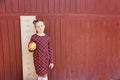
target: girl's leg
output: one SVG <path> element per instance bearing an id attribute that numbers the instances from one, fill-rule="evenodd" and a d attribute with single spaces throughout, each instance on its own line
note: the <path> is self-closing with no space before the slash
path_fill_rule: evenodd
<path id="1" fill-rule="evenodd" d="M 38 80 L 48 80 L 47 74 L 43 76 L 38 76 Z"/>
<path id="2" fill-rule="evenodd" d="M 43 77 L 38 77 L 38 80 L 43 80 Z"/>
<path id="3" fill-rule="evenodd" d="M 38 77 L 38 80 L 48 80 L 48 78 L 46 77 Z"/>
<path id="4" fill-rule="evenodd" d="M 44 77 L 43 80 L 48 80 L 48 78 L 46 77 Z"/>

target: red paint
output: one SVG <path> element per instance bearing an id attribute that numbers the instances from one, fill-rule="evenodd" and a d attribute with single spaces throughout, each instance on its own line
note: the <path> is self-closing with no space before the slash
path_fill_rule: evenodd
<path id="1" fill-rule="evenodd" d="M 120 12 L 119 0 L 84 0 L 29 0 L 4 0 L 0 1 L 0 43 L 1 41 L 0 50 L 0 62 L 1 60 L 0 69 L 0 80 L 11 80 L 15 79 L 18 80 L 22 80 L 22 60 L 21 41 L 20 34 L 21 36 L 20 27 L 19 16 L 24 15 L 34 15 L 38 17 L 36 18 L 40 18 L 44 17 L 46 20 L 45 19 L 46 28 L 45 32 L 49 35 L 50 35 L 52 40 L 55 59 L 55 66 L 53 70 L 49 73 L 49 79 L 52 80 L 100 80 L 119 79 L 120 66 L 119 61 L 120 63 L 120 25 L 119 19 L 120 20 L 119 14 Z"/>

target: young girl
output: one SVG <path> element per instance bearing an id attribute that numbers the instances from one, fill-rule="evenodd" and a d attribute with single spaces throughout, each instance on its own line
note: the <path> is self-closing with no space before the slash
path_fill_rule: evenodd
<path id="1" fill-rule="evenodd" d="M 31 41 L 30 39 L 29 45 L 31 42 L 35 42 L 36 44 L 36 48 L 34 49 L 32 49 L 28 47 L 30 51 L 34 51 L 33 53 L 33 57 L 35 69 L 38 76 L 38 80 L 48 80 L 47 75 L 49 68 L 52 69 L 54 65 L 53 62 L 53 52 L 51 46 L 51 40 L 49 36 L 44 33 L 45 25 L 43 19 L 39 20 L 34 20 L 33 23 L 34 25 L 36 30 L 36 34 L 35 34 L 31 36 Z"/>

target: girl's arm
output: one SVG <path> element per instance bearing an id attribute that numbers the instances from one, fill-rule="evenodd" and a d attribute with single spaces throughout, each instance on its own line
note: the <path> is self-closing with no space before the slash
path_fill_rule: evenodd
<path id="1" fill-rule="evenodd" d="M 53 57 L 53 53 L 52 46 L 51 39 L 49 39 L 48 47 L 49 53 L 49 60 L 50 64 L 53 63 L 54 63 Z"/>
<path id="2" fill-rule="evenodd" d="M 28 44 L 28 49 L 30 52 L 33 51 L 33 50 L 29 48 L 29 46 L 33 41 L 34 43 L 33 39 L 34 41 L 33 36 L 34 35 L 32 35 L 30 40 Z"/>

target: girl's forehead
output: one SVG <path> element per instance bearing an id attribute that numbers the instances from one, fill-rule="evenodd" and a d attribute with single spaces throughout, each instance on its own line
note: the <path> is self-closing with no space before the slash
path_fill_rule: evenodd
<path id="1" fill-rule="evenodd" d="M 40 21 L 35 24 L 37 25 L 44 25 L 44 22 Z"/>

